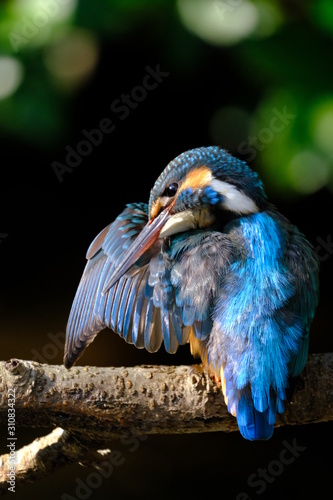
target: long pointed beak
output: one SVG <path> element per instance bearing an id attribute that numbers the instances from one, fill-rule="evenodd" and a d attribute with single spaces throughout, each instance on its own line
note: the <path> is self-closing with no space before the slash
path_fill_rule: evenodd
<path id="1" fill-rule="evenodd" d="M 148 222 L 128 249 L 124 254 L 116 266 L 105 286 L 102 293 L 105 294 L 128 270 L 157 240 L 162 229 L 171 216 L 170 213 L 171 205 L 170 205 L 165 209 L 153 220 Z"/>

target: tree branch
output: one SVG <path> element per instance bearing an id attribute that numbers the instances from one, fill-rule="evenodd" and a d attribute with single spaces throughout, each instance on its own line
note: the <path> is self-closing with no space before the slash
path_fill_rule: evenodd
<path id="1" fill-rule="evenodd" d="M 57 467 L 84 460 L 97 466 L 111 450 L 97 450 L 101 445 L 126 436 L 154 434 L 191 433 L 213 431 L 233 431 L 237 429 L 236 419 L 229 414 L 224 403 L 220 387 L 207 374 L 201 365 L 183 366 L 142 366 L 127 368 L 74 367 L 68 371 L 62 366 L 53 366 L 30 361 L 13 359 L 8 362 L 0 362 L 0 424 L 8 426 L 23 426 L 43 428 L 60 427 L 48 435 L 15 452 L 15 469 L 16 481 L 26 481 L 48 473 Z M 293 397 L 284 414 L 278 417 L 276 426 L 287 425 L 302 425 L 333 420 L 333 353 L 311 355 L 303 374 L 298 378 Z M 5 485 L 6 476 L 11 471 L 10 453 L 0 457 L 1 469 L 0 484 Z M 8 435 L 8 442 L 16 449 L 15 433 Z"/>
<path id="2" fill-rule="evenodd" d="M 11 467 L 11 454 L 0 456 L 0 491 L 7 489 L 10 484 L 12 472 L 14 469 L 15 487 L 18 483 L 31 482 L 45 476 L 57 469 L 73 463 L 79 463 L 87 465 L 92 465 L 98 468 L 99 464 L 107 459 L 111 450 L 93 450 L 70 434 L 70 433 L 58 427 L 49 434 L 43 437 L 38 438 L 28 445 L 23 447 L 15 452 L 15 460 L 14 467 Z"/>

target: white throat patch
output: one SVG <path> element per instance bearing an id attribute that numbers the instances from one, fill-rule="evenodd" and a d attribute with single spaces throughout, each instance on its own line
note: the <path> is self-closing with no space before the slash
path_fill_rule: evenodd
<path id="1" fill-rule="evenodd" d="M 159 238 L 163 238 L 172 235 L 176 233 L 183 232 L 189 230 L 195 229 L 197 225 L 195 219 L 193 211 L 189 209 L 182 211 L 171 216 L 169 220 L 166 222 L 159 235 Z"/>

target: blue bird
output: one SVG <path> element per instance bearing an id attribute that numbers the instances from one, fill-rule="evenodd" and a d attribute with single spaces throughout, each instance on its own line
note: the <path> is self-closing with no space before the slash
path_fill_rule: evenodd
<path id="1" fill-rule="evenodd" d="M 284 411 L 290 379 L 300 374 L 306 363 L 309 344 L 309 329 L 318 301 L 318 259 L 311 245 L 301 233 L 268 202 L 260 178 L 245 163 L 216 146 L 193 149 L 181 154 L 169 163 L 152 188 L 148 204 L 139 203 L 128 204 L 116 220 L 99 233 L 87 251 L 87 262 L 73 302 L 67 325 L 64 364 L 69 369 L 105 326 L 116 332 L 128 342 L 154 353 L 163 343 L 167 352 L 175 353 L 179 345 L 189 342 L 192 354 L 200 357 L 205 368 L 220 381 L 228 411 L 236 417 L 240 433 L 248 440 L 268 439 L 272 436 L 277 414 Z"/>

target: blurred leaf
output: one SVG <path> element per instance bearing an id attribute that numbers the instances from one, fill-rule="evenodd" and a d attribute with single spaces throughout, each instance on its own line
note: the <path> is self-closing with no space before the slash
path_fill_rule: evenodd
<path id="1" fill-rule="evenodd" d="M 260 85 L 266 84 L 275 85 L 283 85 L 292 83 L 310 91 L 317 89 L 331 89 L 332 84 L 333 68 L 328 63 L 331 59 L 331 46 L 325 36 L 309 23 L 293 23 L 284 27 L 272 36 L 263 40 L 245 42 L 231 49 L 233 55 L 238 61 L 244 71 Z"/>
<path id="2" fill-rule="evenodd" d="M 331 35 L 333 35 L 333 4 L 331 0 L 317 0 L 311 3 L 310 10 L 309 14 L 313 20 L 317 23 L 318 26 Z"/>

